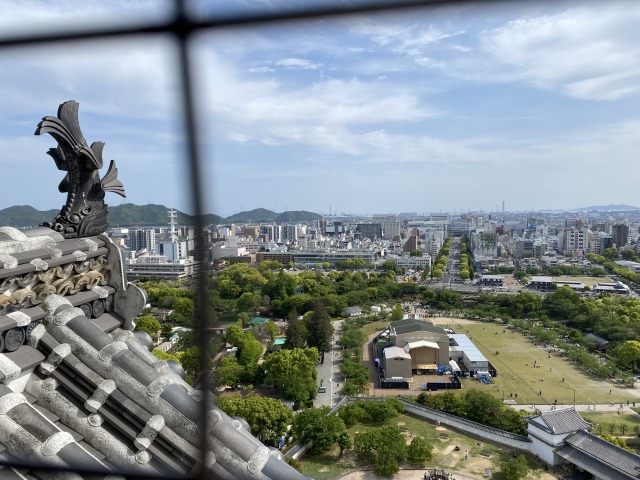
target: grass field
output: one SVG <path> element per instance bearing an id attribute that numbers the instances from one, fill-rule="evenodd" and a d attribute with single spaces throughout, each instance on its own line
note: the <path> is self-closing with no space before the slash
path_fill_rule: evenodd
<path id="1" fill-rule="evenodd" d="M 594 424 L 593 433 L 598 434 L 608 433 L 617 436 L 623 435 L 630 436 L 636 436 L 640 431 L 640 417 L 636 414 L 628 414 L 626 413 L 618 414 L 610 412 L 581 412 L 581 416 L 587 421 Z"/>
<path id="2" fill-rule="evenodd" d="M 578 276 L 562 275 L 564 276 L 554 276 L 553 279 L 557 281 L 573 281 L 582 282 L 586 286 L 592 287 L 599 283 L 610 283 L 614 281 L 608 277 Z"/>
<path id="3" fill-rule="evenodd" d="M 523 335 L 498 324 L 437 318 L 436 322 L 443 326 L 449 325 L 458 333 L 466 333 L 489 361 L 494 365 L 499 375 L 493 379 L 494 383 L 487 385 L 478 383 L 473 379 L 466 379 L 462 382 L 465 388 L 477 388 L 489 392 L 499 399 L 512 400 L 519 404 L 550 404 L 557 400 L 558 404 L 574 404 L 584 404 L 626 403 L 628 401 L 637 401 L 640 397 L 639 389 L 629 389 L 582 372 L 578 366 L 569 362 L 557 352 L 552 352 L 534 343 L 535 339 Z"/>
<path id="4" fill-rule="evenodd" d="M 359 424 L 349 429 L 351 437 L 357 432 L 361 432 L 386 425 L 397 425 L 406 431 L 408 441 L 415 436 L 423 436 L 433 447 L 433 460 L 425 466 L 429 468 L 441 468 L 447 470 L 480 477 L 484 477 L 488 468 L 496 472 L 500 464 L 510 454 L 508 450 L 477 439 L 468 437 L 446 428 L 406 415 L 402 415 L 386 422 L 366 425 Z M 317 480 L 323 480 L 334 479 L 351 470 L 364 467 L 353 452 L 346 453 L 340 458 L 337 449 L 325 454 L 319 455 L 307 455 L 301 460 L 303 473 Z M 538 478 L 543 472 L 532 461 L 529 466 L 537 470 L 530 478 Z M 464 459 L 465 449 L 469 452 L 469 460 Z M 411 463 L 402 466 L 411 468 Z M 459 450 L 454 450 L 457 445 Z"/>
<path id="5" fill-rule="evenodd" d="M 366 325 L 362 327 L 362 330 L 366 337 L 375 332 L 381 331 L 382 330 L 388 327 L 390 323 L 387 319 L 383 321 L 379 321 L 369 324 Z"/>

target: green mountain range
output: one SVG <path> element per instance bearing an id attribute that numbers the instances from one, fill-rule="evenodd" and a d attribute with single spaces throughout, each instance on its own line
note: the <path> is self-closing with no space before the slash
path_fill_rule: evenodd
<path id="1" fill-rule="evenodd" d="M 155 226 L 168 225 L 169 221 L 167 213 L 169 208 L 162 205 L 149 204 L 145 205 L 124 204 L 109 207 L 109 226 L 114 227 L 147 226 Z M 238 213 L 226 218 L 213 214 L 205 214 L 205 224 L 250 223 L 256 223 L 289 222 L 293 223 L 310 221 L 323 218 L 318 214 L 306 211 L 291 211 L 280 213 L 260 208 L 254 210 Z M 46 221 L 51 221 L 59 211 L 57 210 L 39 211 L 30 206 L 23 205 L 10 207 L 0 210 L 0 226 L 27 227 L 34 227 Z M 177 211 L 177 225 L 190 225 L 194 223 L 194 216 Z"/>

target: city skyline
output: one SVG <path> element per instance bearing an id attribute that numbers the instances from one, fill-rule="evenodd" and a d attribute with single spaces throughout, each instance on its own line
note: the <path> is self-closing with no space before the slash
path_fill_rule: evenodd
<path id="1" fill-rule="evenodd" d="M 635 31 L 640 9 L 627 0 L 604 4 L 572 2 L 460 5 L 378 15 L 355 16 L 206 32 L 193 43 L 196 91 L 208 196 L 204 211 L 224 216 L 255 209 L 378 213 L 412 211 L 499 211 L 504 200 L 509 211 L 568 210 L 594 205 L 619 204 L 637 205 L 633 169 L 640 147 L 636 133 L 639 117 L 640 35 Z M 0 51 L 3 63 L 0 124 L 1 166 L 15 171 L 5 189 L 0 208 L 27 203 L 42 211 L 60 206 L 65 199 L 55 188 L 62 177 L 45 153 L 53 144 L 50 138 L 30 136 L 42 116 L 55 115 L 58 104 L 73 98 L 80 103 L 80 122 L 88 142 L 105 141 L 105 160 L 116 159 L 129 198 L 107 197 L 107 203 L 161 204 L 192 212 L 181 166 L 184 162 L 175 47 L 169 39 L 162 36 Z M 104 23 L 160 18 L 170 10 L 171 2 L 56 2 L 7 2 L 0 24 L 3 35 L 56 29 L 97 18 Z M 224 5 L 228 12 L 252 8 L 241 2 Z M 196 10 L 213 12 L 210 2 L 196 2 Z M 272 9 L 292 4 L 284 1 L 270 3 Z"/>

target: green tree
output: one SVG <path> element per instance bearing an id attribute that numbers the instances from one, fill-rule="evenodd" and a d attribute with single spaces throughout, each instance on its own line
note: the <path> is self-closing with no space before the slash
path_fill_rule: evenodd
<path id="1" fill-rule="evenodd" d="M 263 351 L 263 346 L 251 333 L 247 333 L 244 340 L 240 346 L 239 344 L 237 355 L 238 361 L 241 365 L 246 366 L 257 363 Z"/>
<path id="2" fill-rule="evenodd" d="M 297 311 L 294 308 L 289 314 L 287 320 L 287 326 L 285 334 L 286 337 L 285 348 L 291 349 L 296 348 L 304 348 L 306 341 L 306 331 L 303 322 L 298 317 Z"/>
<path id="3" fill-rule="evenodd" d="M 422 437 L 414 437 L 411 442 L 407 449 L 407 456 L 409 460 L 415 463 L 423 464 L 432 460 L 432 451 L 433 447 Z"/>
<path id="4" fill-rule="evenodd" d="M 403 310 L 401 306 L 397 306 L 392 310 L 390 320 L 393 321 L 402 320 L 404 316 L 404 314 Z"/>
<path id="5" fill-rule="evenodd" d="M 306 327 L 308 334 L 308 342 L 310 346 L 315 347 L 321 352 L 331 350 L 331 340 L 333 332 L 333 328 L 331 324 L 330 318 L 326 310 L 322 301 L 318 299 L 315 302 L 313 306 L 313 312 Z"/>
<path id="6" fill-rule="evenodd" d="M 245 312 L 239 312 L 236 317 L 238 324 L 243 328 L 247 326 L 250 319 L 249 315 Z"/>
<path id="7" fill-rule="evenodd" d="M 158 349 L 153 349 L 151 353 L 157 358 L 161 360 L 167 361 L 172 360 L 177 362 L 180 363 L 178 357 L 172 354 L 162 351 Z"/>
<path id="8" fill-rule="evenodd" d="M 635 454 L 635 451 L 627 446 L 626 442 L 624 438 L 616 437 L 613 436 L 605 433 L 605 434 L 600 435 L 602 439 L 628 451 Z"/>
<path id="9" fill-rule="evenodd" d="M 201 360 L 200 349 L 197 347 L 192 347 L 187 350 L 183 352 L 180 352 L 176 355 L 185 370 L 186 376 L 190 378 L 194 382 L 197 376 L 201 370 Z M 210 357 L 206 366 L 205 364 L 205 368 L 209 368 L 210 364 Z"/>
<path id="10" fill-rule="evenodd" d="M 134 331 L 144 331 L 148 333 L 155 341 L 158 333 L 161 327 L 159 322 L 156 318 L 149 315 L 150 316 L 143 316 L 137 319 L 136 324 Z"/>
<path id="11" fill-rule="evenodd" d="M 167 323 L 162 324 L 162 325 L 160 329 L 160 333 L 162 337 L 166 340 L 167 340 L 171 337 L 172 333 L 172 328 L 171 324 Z"/>
<path id="12" fill-rule="evenodd" d="M 239 347 L 236 355 L 239 364 L 245 367 L 249 365 L 254 364 L 258 361 L 263 351 L 263 345 L 256 339 L 252 333 L 244 332 L 239 325 L 232 325 L 227 329 L 226 338 L 227 342 L 234 346 Z"/>
<path id="13" fill-rule="evenodd" d="M 466 416 L 470 420 L 484 424 L 489 424 L 492 417 L 501 410 L 503 406 L 500 400 L 495 398 L 488 393 L 474 389 L 470 389 L 465 392 L 464 396 Z"/>
<path id="14" fill-rule="evenodd" d="M 500 473 L 502 480 L 520 480 L 526 477 L 529 472 L 528 464 L 526 458 L 521 454 L 515 457 L 512 457 L 502 462 L 500 468 L 501 468 Z"/>
<path id="15" fill-rule="evenodd" d="M 253 293 L 245 292 L 237 299 L 236 304 L 237 309 L 242 312 L 250 312 L 254 310 L 256 306 L 256 298 Z"/>
<path id="16" fill-rule="evenodd" d="M 194 313 L 194 303 L 191 298 L 183 297 L 178 298 L 174 298 L 173 303 L 173 309 L 180 315 L 187 317 L 192 317 Z"/>
<path id="17" fill-rule="evenodd" d="M 233 346 L 240 347 L 244 341 L 245 337 L 245 333 L 240 326 L 236 325 L 232 325 L 227 329 L 226 336 L 226 341 Z"/>
<path id="18" fill-rule="evenodd" d="M 316 365 L 319 359 L 317 348 L 301 349 L 296 348 L 289 350 L 283 349 L 272 353 L 265 359 L 263 366 L 267 373 L 265 383 L 278 387 L 284 399 L 294 401 L 296 407 L 308 404 L 317 395 L 317 376 Z"/>
<path id="19" fill-rule="evenodd" d="M 351 445 L 350 439 L 345 425 L 341 418 L 335 415 L 329 415 L 330 409 L 326 407 L 304 409 L 294 417 L 292 425 L 292 430 L 295 436 L 303 443 L 313 442 L 313 452 L 317 453 L 321 453 L 329 450 L 335 443 L 339 444 L 341 451 L 349 449 Z"/>
<path id="20" fill-rule="evenodd" d="M 382 269 L 386 271 L 394 271 L 394 273 L 397 269 L 397 261 L 391 260 L 385 260 L 382 265 Z"/>
<path id="21" fill-rule="evenodd" d="M 215 380 L 218 386 L 228 386 L 235 388 L 242 383 L 244 372 L 244 367 L 240 365 L 235 357 L 231 356 L 225 356 L 220 361 L 216 370 Z"/>
<path id="22" fill-rule="evenodd" d="M 295 293 L 296 281 L 295 276 L 285 273 L 284 270 L 280 270 L 277 275 L 271 278 L 262 288 L 262 292 L 267 295 L 273 300 L 283 300 Z"/>
<path id="23" fill-rule="evenodd" d="M 604 250 L 603 255 L 606 259 L 611 260 L 618 260 L 620 256 L 620 255 L 616 247 L 609 247 Z"/>
<path id="24" fill-rule="evenodd" d="M 395 399 L 387 399 L 381 402 L 359 399 L 344 406 L 339 410 L 338 414 L 343 420 L 347 426 L 352 426 L 358 423 L 377 423 L 394 418 L 404 411 L 402 403 Z"/>
<path id="25" fill-rule="evenodd" d="M 425 267 L 422 273 L 422 280 L 425 281 L 429 278 L 430 274 L 430 270 L 429 266 L 425 266 Z"/>
<path id="26" fill-rule="evenodd" d="M 628 340 L 623 343 L 617 350 L 617 355 L 621 362 L 626 365 L 630 365 L 635 372 L 637 369 L 637 363 L 640 359 L 640 342 L 635 340 Z"/>
<path id="27" fill-rule="evenodd" d="M 253 434 L 264 443 L 273 445 L 275 446 L 280 438 L 286 434 L 288 425 L 291 424 L 293 416 L 291 410 L 284 405 L 280 400 L 274 399 L 253 394 L 249 394 L 246 398 L 242 398 L 239 394 L 234 395 L 222 395 L 218 397 L 218 405 L 224 412 L 231 416 L 239 416 L 245 419 L 248 423 Z"/>
<path id="28" fill-rule="evenodd" d="M 373 465 L 374 472 L 379 475 L 390 477 L 399 471 L 399 467 L 398 462 L 407 459 L 407 447 L 405 438 L 398 426 L 393 425 L 391 426 L 385 426 L 360 433 L 354 434 L 354 451 L 356 451 L 361 459 L 371 461 Z"/>
<path id="29" fill-rule="evenodd" d="M 527 283 L 528 281 L 528 277 L 525 270 L 515 270 L 513 274 L 514 279 L 518 280 L 522 283 Z"/>

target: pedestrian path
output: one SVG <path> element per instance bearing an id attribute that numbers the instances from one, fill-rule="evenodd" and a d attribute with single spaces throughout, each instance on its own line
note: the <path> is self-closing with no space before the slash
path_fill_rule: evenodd
<path id="1" fill-rule="evenodd" d="M 537 410 L 541 412 L 545 412 L 575 407 L 576 411 L 581 412 L 595 411 L 598 412 L 616 412 L 620 411 L 620 413 L 637 414 L 633 409 L 634 404 L 622 404 L 618 403 L 600 404 L 560 404 L 556 405 L 552 404 L 520 404 L 505 402 L 505 405 L 513 408 L 517 410 L 525 409 L 526 410 Z"/>

